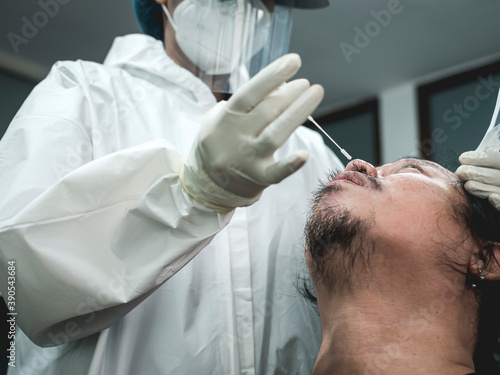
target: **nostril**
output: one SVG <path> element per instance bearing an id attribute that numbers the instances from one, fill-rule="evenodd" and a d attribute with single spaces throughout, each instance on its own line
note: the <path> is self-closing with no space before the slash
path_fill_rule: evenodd
<path id="1" fill-rule="evenodd" d="M 365 165 L 360 163 L 354 163 L 352 167 L 352 171 L 355 171 L 360 173 L 367 174 L 367 169 Z"/>
<path id="2" fill-rule="evenodd" d="M 346 171 L 354 171 L 370 176 L 377 178 L 378 176 L 377 172 L 375 167 L 369 163 L 363 160 L 359 159 L 356 159 L 348 163 L 346 167 Z"/>

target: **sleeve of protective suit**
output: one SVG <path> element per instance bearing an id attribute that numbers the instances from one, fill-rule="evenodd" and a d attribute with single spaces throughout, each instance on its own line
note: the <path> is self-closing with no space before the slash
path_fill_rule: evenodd
<path id="1" fill-rule="evenodd" d="M 52 346 L 92 334 L 108 327 L 132 309 L 194 257 L 227 223 L 229 216 L 215 213 L 190 200 L 179 181 L 178 172 L 181 161 L 179 153 L 165 140 L 154 141 L 93 159 L 90 152 L 81 160 L 72 157 L 65 146 L 89 143 L 86 131 L 76 120 L 62 116 L 72 106 L 85 118 L 86 94 L 61 74 L 53 72 L 31 95 L 16 116 L 0 144 L 0 268 L 0 290 L 8 296 L 7 268 L 10 261 L 15 261 L 15 306 L 17 325 L 39 346 Z M 64 177 L 59 179 L 57 169 L 72 168 Z M 47 116 L 47 105 L 52 106 Z"/>

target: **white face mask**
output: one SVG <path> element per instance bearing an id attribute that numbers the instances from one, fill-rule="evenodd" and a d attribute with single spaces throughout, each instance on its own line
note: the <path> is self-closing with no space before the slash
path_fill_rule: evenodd
<path id="1" fill-rule="evenodd" d="M 162 7 L 174 29 L 176 41 L 183 52 L 193 64 L 209 75 L 229 74 L 249 60 L 264 46 L 268 39 L 271 20 L 271 15 L 265 6 L 260 1 L 253 1 L 263 5 L 257 8 L 246 1 L 238 0 L 220 2 L 212 1 L 184 0 L 175 8 L 172 17 L 163 3 Z"/>

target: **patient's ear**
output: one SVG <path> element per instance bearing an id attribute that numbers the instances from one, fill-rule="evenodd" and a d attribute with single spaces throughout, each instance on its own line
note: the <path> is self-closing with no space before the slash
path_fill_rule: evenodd
<path id="1" fill-rule="evenodd" d="M 469 265 L 469 269 L 472 274 L 478 277 L 482 275 L 487 280 L 493 281 L 500 280 L 500 243 L 492 242 L 490 243 L 493 247 L 491 256 L 489 256 L 483 252 L 483 254 L 477 253 L 472 255 Z"/>

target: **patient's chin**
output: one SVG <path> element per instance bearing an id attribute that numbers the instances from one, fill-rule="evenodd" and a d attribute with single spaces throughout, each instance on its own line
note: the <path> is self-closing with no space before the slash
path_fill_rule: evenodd
<path id="1" fill-rule="evenodd" d="M 358 267 L 368 268 L 373 246 L 366 246 L 368 233 L 370 226 L 364 220 L 353 214 L 345 207 L 339 204 L 326 206 L 320 204 L 314 209 L 306 225 L 306 243 L 308 254 L 308 264 L 311 276 L 319 282 L 328 283 L 328 288 L 334 288 L 341 291 L 352 284 L 352 278 L 357 272 L 353 271 Z"/>

